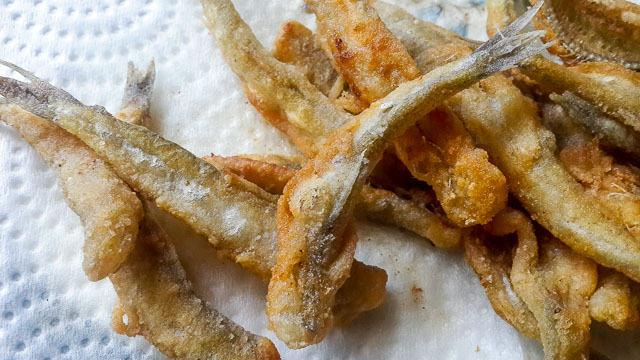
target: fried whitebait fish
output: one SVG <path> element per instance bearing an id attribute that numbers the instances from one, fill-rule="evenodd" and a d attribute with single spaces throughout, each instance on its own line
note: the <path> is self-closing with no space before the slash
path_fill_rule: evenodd
<path id="1" fill-rule="evenodd" d="M 165 234 L 152 220 L 146 219 L 142 224 L 141 230 L 132 253 L 120 269 L 109 277 L 119 298 L 113 313 L 111 326 L 116 332 L 130 336 L 141 335 L 166 355 L 173 358 L 194 359 L 280 359 L 277 349 L 269 339 L 250 333 L 214 309 L 210 307 L 196 295 L 179 260 L 174 247 Z"/>
<path id="2" fill-rule="evenodd" d="M 241 18 L 229 0 L 201 0 L 205 17 L 205 23 L 214 37 L 232 71 L 238 76 L 243 83 L 246 94 L 251 102 L 272 125 L 287 135 L 290 140 L 308 157 L 313 157 L 317 152 L 318 148 L 330 134 L 349 120 L 350 116 L 335 105 L 296 68 L 276 60 L 272 54 L 260 44 L 248 26 Z"/>
<path id="3" fill-rule="evenodd" d="M 487 227 L 488 233 L 498 236 L 517 233 L 517 245 L 513 254 L 513 260 L 510 277 L 515 294 L 524 301 L 536 319 L 539 337 L 544 349 L 546 359 L 570 359 L 587 358 L 589 353 L 590 321 L 588 306 L 589 299 L 595 290 L 597 281 L 597 267 L 594 262 L 576 254 L 544 230 L 535 233 L 532 222 L 521 212 L 509 209 L 500 213 Z"/>
<path id="4" fill-rule="evenodd" d="M 615 120 L 603 113 L 593 105 L 570 92 L 566 91 L 560 95 L 553 93 L 549 95 L 549 99 L 562 106 L 573 122 L 579 123 L 582 127 L 584 131 L 588 132 L 592 137 L 597 137 L 601 146 L 607 150 L 619 153 L 627 160 L 637 166 L 640 166 L 640 134 L 634 130 Z"/>
<path id="5" fill-rule="evenodd" d="M 640 284 L 632 281 L 622 274 L 606 268 L 599 268 L 599 274 L 598 285 L 597 289 L 590 300 L 589 307 L 590 315 L 595 321 L 604 322 L 611 327 L 618 330 L 634 330 L 640 328 Z"/>
<path id="6" fill-rule="evenodd" d="M 541 125 L 535 104 L 523 96 L 511 82 L 502 76 L 493 76 L 449 99 L 449 103 L 474 136 L 478 144 L 487 150 L 495 164 L 503 171 L 510 185 L 510 190 L 536 220 L 579 254 L 589 257 L 606 266 L 616 268 L 634 279 L 640 279 L 640 243 L 622 226 L 606 215 L 606 210 L 592 201 L 590 197 L 565 169 L 555 155 L 555 143 L 553 135 Z"/>
<path id="7" fill-rule="evenodd" d="M 0 94 L 9 100 L 59 125 L 79 138 L 110 163 L 114 171 L 136 191 L 156 203 L 158 207 L 183 220 L 198 233 L 207 237 L 221 255 L 233 260 L 265 281 L 269 280 L 276 258 L 276 250 L 278 246 L 275 216 L 277 196 L 272 195 L 253 184 L 235 175 L 225 174 L 181 147 L 144 128 L 115 119 L 102 108 L 85 106 L 66 92 L 56 88 L 14 65 L 4 63 L 29 79 L 31 83 L 24 83 L 10 78 L 0 77 Z M 383 270 L 370 266 L 370 272 L 379 272 L 379 276 L 356 280 L 359 282 L 387 281 Z M 351 310 L 358 313 L 371 309 L 360 308 L 361 300 L 345 298 L 342 303 L 355 304 Z M 382 304 L 385 293 L 365 294 L 377 298 L 377 305 Z M 345 288 L 345 296 L 350 296 L 354 293 Z M 371 284 L 370 289 L 378 289 L 381 285 Z"/>
<path id="8" fill-rule="evenodd" d="M 640 101 L 637 100 L 640 93 L 640 73 L 627 69 L 620 65 L 612 63 L 583 63 L 570 67 L 566 67 L 552 62 L 538 55 L 521 65 L 523 73 L 540 84 L 544 88 L 559 94 L 568 91 L 588 102 L 604 113 L 635 130 L 640 132 Z"/>
<path id="9" fill-rule="evenodd" d="M 290 20 L 284 23 L 279 29 L 274 45 L 273 56 L 279 61 L 296 66 L 312 84 L 316 86 L 322 93 L 332 99 L 338 98 L 335 89 L 332 97 L 332 90 L 338 80 L 338 75 L 331 66 L 330 60 L 325 56 L 315 35 L 307 28 L 298 22 Z M 340 80 L 338 87 L 343 83 Z"/>
<path id="10" fill-rule="evenodd" d="M 420 120 L 395 142 L 396 154 L 415 177 L 431 185 L 447 216 L 460 227 L 486 223 L 505 206 L 507 197 L 506 180 L 499 170 L 489 162 L 485 151 L 476 148 L 472 139 L 460 121 L 444 107 Z M 420 71 L 402 44 L 386 27 L 373 8 L 364 1 L 353 2 L 338 0 L 323 1 L 307 0 L 306 2 L 317 18 L 319 36 L 326 52 L 331 56 L 334 67 L 346 81 L 353 93 L 368 104 L 385 96 L 400 84 L 420 76 Z"/>
<path id="11" fill-rule="evenodd" d="M 608 215 L 627 229 L 640 242 L 640 176 L 626 164 L 618 161 L 603 151 L 600 147 L 598 138 L 590 135 L 575 121 L 564 112 L 562 107 L 554 104 L 541 104 L 543 124 L 555 133 L 559 149 L 559 159 L 572 176 L 582 185 L 586 193 L 608 211 Z"/>
<path id="12" fill-rule="evenodd" d="M 462 230 L 450 224 L 444 219 L 427 208 L 428 203 L 400 198 L 394 193 L 386 190 L 363 186 L 356 206 L 358 215 L 390 225 L 394 225 L 413 232 L 431 241 L 436 246 L 442 248 L 453 248 L 460 245 L 462 237 Z M 228 157 L 212 155 L 203 158 L 220 170 L 231 172 L 248 180 L 273 194 L 281 195 L 287 182 L 294 176 L 297 170 L 267 162 L 250 159 L 242 156 Z"/>
<path id="13" fill-rule="evenodd" d="M 539 33 L 516 34 L 536 12 L 536 8 L 505 30 L 504 37 L 490 39 L 467 58 L 439 68 L 413 81 L 402 84 L 385 98 L 376 102 L 369 108 L 334 133 L 314 159 L 309 161 L 290 181 L 278 203 L 278 220 L 279 242 L 277 262 L 269 286 L 267 314 L 270 320 L 270 326 L 282 340 L 291 347 L 303 347 L 320 341 L 331 328 L 333 320 L 330 309 L 335 300 L 335 294 L 345 280 L 352 261 L 357 239 L 352 229 L 352 213 L 355 202 L 368 175 L 390 143 L 418 120 L 439 105 L 443 100 L 493 72 L 502 70 L 544 49 L 544 46 L 531 45 Z"/>
<path id="14" fill-rule="evenodd" d="M 539 334 L 537 320 L 524 302 L 514 291 L 510 278 L 512 263 L 512 256 L 513 242 L 505 237 L 492 237 L 485 231 L 475 228 L 471 233 L 464 237 L 465 260 L 472 268 L 478 277 L 495 312 L 508 323 L 510 324 L 526 337 L 539 340 Z"/>
<path id="15" fill-rule="evenodd" d="M 101 280 L 118 269 L 132 250 L 138 231 L 138 225 L 143 216 L 142 205 L 134 192 L 112 170 L 98 155 L 75 136 L 46 120 L 25 111 L 15 105 L 0 103 L 0 120 L 14 128 L 40 155 L 55 171 L 64 196 L 72 210 L 78 215 L 84 226 L 85 238 L 83 249 L 83 269 L 90 281 Z"/>
<path id="16" fill-rule="evenodd" d="M 578 253 L 591 258 L 601 264 L 617 269 L 636 281 L 640 279 L 640 245 L 627 230 L 605 215 L 606 210 L 594 203 L 554 156 L 555 143 L 552 135 L 541 126 L 535 105 L 524 97 L 512 83 L 502 76 L 496 75 L 454 96 L 447 102 L 472 134 L 477 144 L 488 152 L 492 160 L 505 175 L 510 186 L 510 190 L 536 219 L 540 223 L 562 241 Z M 441 59 L 455 59 L 470 53 L 469 47 L 448 45 L 450 52 L 447 56 L 441 55 Z M 416 20 L 413 25 L 429 30 L 434 25 Z M 534 55 L 536 62 L 541 58 Z M 399 27 L 395 31 L 404 31 Z M 401 40 L 403 35 L 397 35 Z M 433 40 L 423 39 L 428 42 Z"/>

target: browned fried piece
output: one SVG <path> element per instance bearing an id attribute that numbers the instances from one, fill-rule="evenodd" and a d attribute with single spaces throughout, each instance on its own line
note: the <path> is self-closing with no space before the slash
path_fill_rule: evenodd
<path id="1" fill-rule="evenodd" d="M 396 153 L 414 175 L 432 186 L 448 218 L 461 227 L 486 223 L 506 205 L 507 195 L 506 179 L 500 171 L 490 163 L 486 151 L 475 147 L 475 143 L 458 118 L 447 107 L 441 106 L 419 121 L 399 138 L 395 143 Z"/>
<path id="2" fill-rule="evenodd" d="M 281 166 L 267 162 L 254 160 L 242 156 L 224 157 L 212 154 L 208 156 L 202 158 L 222 171 L 228 171 L 240 176 L 273 194 L 282 194 L 285 185 L 295 174 L 296 170 L 287 167 Z"/>
<path id="3" fill-rule="evenodd" d="M 370 4 L 374 7 L 380 17 L 384 22 L 386 26 L 396 37 L 403 44 L 405 48 L 414 59 L 427 49 L 433 46 L 448 44 L 476 47 L 482 43 L 469 40 L 448 29 L 443 28 L 430 22 L 426 22 L 412 15 L 400 7 L 378 0 L 370 0 Z"/>
<path id="4" fill-rule="evenodd" d="M 280 359 L 279 353 L 269 339 L 250 333 L 221 314 L 196 296 L 175 251 L 174 247 L 159 227 L 148 218 L 143 224 L 134 249 L 129 258 L 118 271 L 110 276 L 119 299 L 113 312 L 112 327 L 116 332 L 130 336 L 141 335 L 166 355 L 173 358 L 196 359 Z"/>
<path id="5" fill-rule="evenodd" d="M 28 83 L 0 76 L 0 95 L 55 123 L 79 138 L 110 163 L 115 173 L 127 182 L 134 190 L 174 216 L 185 221 L 194 231 L 207 237 L 222 256 L 226 256 L 265 281 L 269 280 L 272 268 L 275 264 L 278 244 L 275 214 L 277 197 L 236 175 L 226 174 L 177 145 L 146 129 L 114 118 L 101 108 L 85 106 L 68 93 L 49 84 L 23 69 L 1 61 L 28 79 Z M 385 293 L 377 293 L 378 304 L 382 303 Z M 357 280 L 363 282 L 376 281 L 383 277 Z M 363 303 L 358 299 L 345 299 L 344 302 Z M 355 312 L 372 310 L 354 307 Z M 339 289 L 335 297 L 342 296 Z M 381 273 L 385 270 L 374 268 Z M 380 286 L 370 286 L 374 290 Z"/>
<path id="6" fill-rule="evenodd" d="M 589 299 L 595 290 L 597 279 L 597 268 L 594 262 L 576 254 L 544 230 L 539 231 L 537 237 L 530 220 L 521 212 L 512 209 L 508 209 L 498 214 L 486 228 L 490 234 L 500 236 L 517 232 L 518 243 L 514 253 L 510 277 L 515 292 L 525 303 L 537 321 L 539 335 L 545 351 L 545 359 L 576 359 L 589 356 L 589 334 L 590 320 L 588 307 Z"/>
<path id="7" fill-rule="evenodd" d="M 464 237 L 465 257 L 466 262 L 472 267 L 479 279 L 495 312 L 525 336 L 532 339 L 539 339 L 537 320 L 527 306 L 515 292 L 511 283 L 510 277 L 512 262 L 513 241 L 505 237 L 490 237 L 488 233 L 479 229 L 474 229 L 472 233 Z"/>
<path id="8" fill-rule="evenodd" d="M 504 36 L 490 39 L 466 58 L 438 68 L 413 81 L 402 84 L 392 92 L 336 131 L 323 146 L 317 156 L 308 162 L 288 183 L 278 203 L 278 226 L 279 240 L 277 261 L 269 286 L 267 312 L 271 327 L 290 347 L 301 347 L 316 343 L 326 336 L 332 325 L 332 314 L 328 311 L 335 301 L 335 292 L 346 279 L 357 240 L 353 233 L 352 216 L 355 202 L 369 174 L 391 142 L 421 118 L 441 104 L 443 100 L 494 72 L 500 71 L 545 49 L 533 42 L 540 33 L 517 34 L 540 7 L 535 7 L 504 30 Z"/>
<path id="9" fill-rule="evenodd" d="M 221 50 L 224 58 L 232 70 L 241 80 L 249 100 L 272 125 L 286 134 L 291 141 L 308 157 L 313 157 L 317 152 L 319 146 L 327 139 L 330 134 L 350 119 L 350 115 L 340 109 L 335 105 L 296 68 L 275 59 L 271 53 L 260 44 L 248 26 L 241 18 L 229 0 L 202 0 L 206 24 Z"/>
<path id="10" fill-rule="evenodd" d="M 448 102 L 475 138 L 476 142 L 490 154 L 495 164 L 503 171 L 510 185 L 510 191 L 536 219 L 541 224 L 578 253 L 591 258 L 603 265 L 616 268 L 632 278 L 640 279 L 640 245 L 625 228 L 609 217 L 606 210 L 591 200 L 589 196 L 564 168 L 555 155 L 555 144 L 553 135 L 541 126 L 535 104 L 524 96 L 503 76 L 493 76 L 450 98 Z"/>
<path id="11" fill-rule="evenodd" d="M 435 246 L 443 248 L 457 247 L 461 243 L 462 234 L 461 230 L 427 209 L 428 202 L 417 200 L 408 200 L 400 198 L 390 191 L 364 186 L 357 204 L 358 213 L 370 219 L 409 230 L 433 242 Z M 222 157 L 211 154 L 203 159 L 220 169 L 241 176 L 273 194 L 282 194 L 285 185 L 294 175 L 297 170 L 270 163 L 247 158 L 243 156 L 229 157 Z"/>
<path id="12" fill-rule="evenodd" d="M 588 102 L 604 113 L 635 130 L 640 132 L 640 101 L 637 100 L 640 93 L 640 73 L 627 69 L 620 65 L 611 63 L 584 63 L 571 67 L 566 67 L 552 62 L 540 56 L 536 56 L 521 65 L 522 71 L 548 92 L 554 92 L 561 94 L 568 91 Z"/>
<path id="13" fill-rule="evenodd" d="M 40 155 L 55 171 L 64 196 L 69 205 L 82 221 L 85 231 L 85 243 L 83 247 L 83 269 L 90 281 L 101 280 L 119 268 L 132 250 L 138 231 L 138 224 L 143 215 L 142 206 L 137 196 L 112 170 L 99 156 L 80 140 L 54 124 L 46 120 L 29 113 L 14 105 L 0 104 L 0 119 L 18 131 L 25 140 L 38 151 Z"/>
<path id="14" fill-rule="evenodd" d="M 640 177 L 627 166 L 617 162 L 599 148 L 596 140 L 580 145 L 564 147 L 558 157 L 571 174 L 575 178 L 581 183 L 587 193 L 595 198 L 603 207 L 607 209 L 610 215 L 626 227 L 633 236 L 640 241 Z"/>
<path id="15" fill-rule="evenodd" d="M 447 216 L 459 226 L 469 226 L 490 221 L 493 215 L 505 206 L 507 197 L 506 180 L 499 170 L 489 162 L 486 152 L 475 147 L 473 140 L 456 117 L 444 108 L 440 109 L 421 120 L 395 142 L 396 153 L 414 176 L 432 186 Z M 386 27 L 373 8 L 364 1 L 327 0 L 306 0 L 307 4 L 316 15 L 319 33 L 324 50 L 332 56 L 334 66 L 347 82 L 355 94 L 368 103 L 379 99 L 391 92 L 400 84 L 420 76 L 420 71 L 402 44 Z"/>
<path id="16" fill-rule="evenodd" d="M 557 41 L 548 51 L 558 56 L 567 64 L 574 64 L 578 61 L 601 61 L 616 62 L 632 69 L 640 69 L 640 6 L 629 1 L 621 0 L 593 1 L 589 0 L 546 0 L 542 10 L 534 20 L 534 26 L 547 31 L 544 41 Z M 530 4 L 536 4 L 538 0 L 530 0 Z"/>
<path id="17" fill-rule="evenodd" d="M 400 42 L 394 39 L 390 32 L 379 18 L 374 9 L 368 5 L 366 1 L 330 0 L 304 0 L 316 16 L 318 25 L 317 33 L 322 46 L 326 53 L 331 57 L 334 68 L 338 71 L 348 84 L 353 94 L 367 103 L 375 101 L 385 96 L 400 84 L 418 77 L 421 74 Z"/>
<path id="18" fill-rule="evenodd" d="M 594 320 L 607 323 L 611 327 L 618 330 L 634 330 L 640 328 L 640 284 L 632 281 L 622 274 L 606 268 L 599 268 L 598 288 L 591 298 L 589 306 L 590 315 Z"/>
<path id="19" fill-rule="evenodd" d="M 284 23 L 280 28 L 274 44 L 273 54 L 276 59 L 284 63 L 291 64 L 297 67 L 307 78 L 314 85 L 324 94 L 328 96 L 332 89 L 338 79 L 338 75 L 331 66 L 330 60 L 324 54 L 317 39 L 312 32 L 299 22 L 290 20 Z"/>
<path id="20" fill-rule="evenodd" d="M 597 137 L 601 146 L 607 150 L 619 154 L 636 166 L 640 166 L 640 133 L 621 123 L 603 113 L 593 105 L 570 92 L 565 92 L 560 95 L 554 93 L 549 95 L 550 99 L 561 106 L 574 122 L 580 124 L 583 129 L 593 137 Z"/>

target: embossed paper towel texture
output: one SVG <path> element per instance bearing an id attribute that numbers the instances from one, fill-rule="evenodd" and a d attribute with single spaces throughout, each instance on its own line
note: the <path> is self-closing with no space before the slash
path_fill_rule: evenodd
<path id="1" fill-rule="evenodd" d="M 154 57 L 158 73 L 152 101 L 153 129 L 199 155 L 210 154 L 268 153 L 291 154 L 297 151 L 283 136 L 264 122 L 245 99 L 235 75 L 230 72 L 201 21 L 202 11 L 199 2 L 193 0 L 21 1 L 0 0 L 0 56 L 35 72 L 88 104 L 100 104 L 115 113 L 120 100 L 129 59 L 143 67 Z M 348 327 L 334 330 L 322 344 L 291 352 L 266 329 L 265 304 L 266 286 L 226 261 L 214 260 L 211 248 L 182 224 L 165 216 L 188 272 L 199 294 L 222 312 L 246 328 L 273 340 L 284 358 L 326 359 L 330 358 L 369 359 L 420 358 L 459 359 L 534 359 L 542 356 L 539 345 L 522 337 L 494 313 L 479 283 L 460 254 L 436 250 L 417 237 L 389 228 L 362 222 L 357 257 L 389 271 L 388 297 L 381 308 L 361 317 Z M 117 335 L 109 328 L 110 312 L 116 296 L 108 280 L 91 284 L 81 270 L 83 231 L 79 220 L 64 202 L 54 174 L 22 139 L 7 126 L 0 125 L 0 342 L 0 359 L 83 359 L 88 358 L 147 359 L 164 357 L 143 339 Z M 485 39 L 483 1 L 428 1 L 405 0 L 395 1 L 416 15 L 476 39 Z M 239 11 L 265 45 L 271 47 L 279 24 L 288 19 L 295 19 L 314 29 L 314 18 L 305 12 L 301 1 L 268 1 L 234 0 Z M 621 339 L 618 344 L 603 342 L 599 346 L 620 347 L 630 342 Z M 2 68 L 0 75 L 11 74 Z"/>

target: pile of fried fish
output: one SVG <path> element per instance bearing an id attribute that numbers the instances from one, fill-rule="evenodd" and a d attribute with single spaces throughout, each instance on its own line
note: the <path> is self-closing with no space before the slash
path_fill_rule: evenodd
<path id="1" fill-rule="evenodd" d="M 640 329 L 640 170 L 640 74 L 634 71 L 640 63 L 640 6 L 621 0 L 604 3 L 552 0 L 522 4 L 507 0 L 488 0 L 487 43 L 472 41 L 413 16 L 399 8 L 378 0 L 304 0 L 318 22 L 316 34 L 294 20 L 282 24 L 272 52 L 261 45 L 229 0 L 202 0 L 205 22 L 249 100 L 267 121 L 286 135 L 304 156 L 208 156 L 202 159 L 146 128 L 155 73 L 153 63 L 145 72 L 130 66 L 120 114 L 113 116 L 99 106 L 85 106 L 74 97 L 10 63 L 1 62 L 26 78 L 26 82 L 0 76 L 0 119 L 18 131 L 56 171 L 66 200 L 85 225 L 84 271 L 92 282 L 108 277 L 119 297 L 111 318 L 114 331 L 131 336 L 142 335 L 167 356 L 179 358 L 279 359 L 278 351 L 269 339 L 250 333 L 198 298 L 187 278 L 174 247 L 149 210 L 154 206 L 176 217 L 207 238 L 216 251 L 268 283 L 267 312 L 270 330 L 292 349 L 321 342 L 333 326 L 341 326 L 384 302 L 387 275 L 384 270 L 353 260 L 358 240 L 354 215 L 412 231 L 441 249 L 464 249 L 466 261 L 476 272 L 496 313 L 527 337 L 541 341 L 547 359 L 583 359 L 590 354 L 590 325 L 593 319 L 619 330 Z M 547 49 L 558 56 L 563 65 L 540 54 Z M 520 33 L 533 20 L 534 30 Z"/>

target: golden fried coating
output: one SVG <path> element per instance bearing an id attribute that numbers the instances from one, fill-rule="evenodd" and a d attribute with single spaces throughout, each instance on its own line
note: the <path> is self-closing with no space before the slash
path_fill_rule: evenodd
<path id="1" fill-rule="evenodd" d="M 446 106 L 440 106 L 404 133 L 395 143 L 396 153 L 416 178 L 423 180 L 432 186 L 448 218 L 458 225 L 464 227 L 489 222 L 494 215 L 505 207 L 507 199 L 507 186 L 505 177 L 495 166 L 490 163 L 486 151 L 475 147 L 475 143 L 458 118 Z"/>
<path id="2" fill-rule="evenodd" d="M 221 50 L 224 58 L 232 70 L 241 80 L 249 100 L 273 126 L 284 132 L 295 145 L 308 157 L 314 157 L 319 147 L 331 133 L 349 120 L 350 116 L 335 105 L 296 68 L 276 60 L 271 53 L 260 44 L 246 23 L 242 20 L 230 0 L 201 0 L 206 24 Z"/>
<path id="3" fill-rule="evenodd" d="M 266 338 L 250 333 L 214 309 L 210 307 L 195 294 L 172 244 L 158 225 L 147 219 L 143 224 L 132 254 L 119 270 L 110 277 L 119 299 L 114 310 L 111 325 L 116 332 L 130 336 L 142 335 L 168 357 L 186 359 L 280 359 L 278 352 L 272 342 Z"/>
<path id="4" fill-rule="evenodd" d="M 526 75 L 537 82 L 549 92 L 553 91 L 559 94 L 568 91 L 588 102 L 604 113 L 634 129 L 640 132 L 640 103 L 637 98 L 640 93 L 640 73 L 627 69 L 620 65 L 611 63 L 584 63 L 571 67 L 566 67 L 552 62 L 539 55 L 522 64 L 521 69 Z"/>
<path id="5" fill-rule="evenodd" d="M 589 303 L 590 316 L 597 321 L 606 323 L 611 327 L 618 330 L 634 330 L 640 328 L 640 284 L 632 281 L 625 276 L 617 272 L 604 268 L 600 268 L 599 273 L 598 286 Z"/>
<path id="6" fill-rule="evenodd" d="M 490 233 L 497 235 L 518 232 L 518 244 L 514 252 L 511 273 L 511 281 L 516 294 L 525 302 L 537 320 L 540 339 L 544 349 L 546 359 L 579 359 L 588 357 L 590 334 L 589 299 L 595 290 L 597 282 L 597 265 L 590 260 L 574 253 L 566 246 L 545 231 L 539 233 L 537 239 L 530 221 L 523 213 L 513 210 L 500 213 L 490 225 Z"/>
<path id="7" fill-rule="evenodd" d="M 613 157 L 606 154 L 599 148 L 598 144 L 595 140 L 584 144 L 565 147 L 559 154 L 560 160 L 571 174 L 575 178 L 581 183 L 587 193 L 592 196 L 607 210 L 609 215 L 624 225 L 631 234 L 640 242 L 640 177 L 627 166 L 614 161 Z"/>
<path id="8" fill-rule="evenodd" d="M 553 93 L 549 95 L 550 99 L 556 103 L 561 105 L 566 112 L 570 117 L 570 121 L 578 123 L 593 137 L 597 137 L 601 146 L 607 150 L 619 153 L 636 166 L 640 166 L 640 133 L 617 121 L 608 116 L 591 104 L 570 92 L 565 92 L 560 95 Z"/>
<path id="9" fill-rule="evenodd" d="M 269 162 L 254 160 L 242 156 L 224 157 L 212 154 L 208 156 L 202 158 L 222 171 L 227 171 L 237 175 L 257 185 L 261 188 L 273 194 L 281 194 L 287 182 L 292 178 L 296 171 L 295 169 L 277 165 Z"/>
<path id="10" fill-rule="evenodd" d="M 396 40 L 380 19 L 373 8 L 365 1 L 332 0 L 304 0 L 316 17 L 318 26 L 317 31 L 322 47 L 331 59 L 335 70 L 345 79 L 354 95 L 369 104 L 385 96 L 400 84 L 418 77 L 420 73 L 407 51 L 400 42 Z"/>
<path id="11" fill-rule="evenodd" d="M 272 195 L 253 184 L 235 175 L 225 174 L 181 147 L 142 127 L 117 120 L 105 111 L 98 108 L 85 106 L 69 94 L 48 84 L 22 69 L 12 65 L 13 69 L 32 81 L 26 84 L 13 79 L 0 77 L 0 95 L 59 125 L 79 138 L 110 163 L 114 171 L 136 191 L 155 203 L 162 209 L 183 220 L 197 232 L 207 237 L 221 255 L 233 260 L 266 282 L 271 275 L 271 270 L 275 263 L 278 244 L 275 217 L 277 196 Z M 355 301 L 354 312 L 369 311 L 356 306 L 362 303 L 359 299 L 345 300 L 345 302 Z M 379 277 L 360 281 L 377 281 Z M 378 304 L 384 299 L 380 298 Z"/>
<path id="12" fill-rule="evenodd" d="M 475 47 L 482 43 L 469 40 L 448 29 L 443 28 L 432 23 L 426 22 L 412 15 L 400 7 L 378 0 L 370 0 L 370 3 L 387 27 L 393 34 L 404 46 L 409 53 L 414 59 L 429 47 L 451 43 L 450 44 Z M 421 69 L 424 74 L 426 72 Z"/>
<path id="13" fill-rule="evenodd" d="M 513 244 L 506 238 L 490 237 L 484 232 L 474 228 L 473 232 L 463 238 L 465 250 L 465 260 L 472 267 L 479 279 L 495 312 L 525 336 L 532 339 L 539 339 L 538 324 L 533 314 L 519 296 L 514 291 L 510 278 L 512 263 L 512 252 Z"/>
<path id="14" fill-rule="evenodd" d="M 153 86 L 155 79 L 155 64 L 152 60 L 146 71 L 142 71 L 134 67 L 133 63 L 128 63 L 128 74 L 122 101 L 119 113 L 115 115 L 116 118 L 133 124 L 145 126 L 149 123 L 150 115 L 150 99 Z"/>
<path id="15" fill-rule="evenodd" d="M 419 121 L 417 127 L 412 127 L 395 143 L 396 153 L 415 177 L 431 185 L 447 216 L 459 226 L 469 226 L 490 221 L 493 215 L 505 206 L 507 197 L 506 180 L 499 170 L 489 162 L 485 151 L 475 148 L 473 141 L 459 120 L 445 109 L 441 109 Z M 354 2 L 339 0 L 324 1 L 306 0 L 307 4 L 316 15 L 319 35 L 322 40 L 323 48 L 332 56 L 335 69 L 343 76 L 354 93 L 369 103 L 379 99 L 395 89 L 400 84 L 420 76 L 420 71 L 401 43 L 386 27 L 373 8 L 364 1 Z"/>
<path id="16" fill-rule="evenodd" d="M 534 26 L 547 31 L 544 42 L 557 41 L 548 51 L 558 56 L 567 64 L 574 64 L 578 61 L 599 61 L 616 62 L 631 69 L 640 69 L 640 5 L 624 0 L 593 1 L 589 0 L 547 0 L 542 10 L 534 20 Z M 539 0 L 530 0 L 530 4 L 536 4 Z"/>
<path id="17" fill-rule="evenodd" d="M 640 279 L 640 245 L 625 228 L 609 217 L 605 209 L 592 201 L 590 197 L 565 169 L 555 155 L 555 143 L 553 135 L 541 126 L 535 104 L 524 96 L 505 77 L 493 76 L 449 99 L 449 103 L 456 114 L 461 118 L 480 146 L 487 150 L 495 164 L 500 168 L 507 178 L 511 192 L 531 214 L 533 218 L 579 254 L 589 257 L 604 265 L 616 268 L 633 278 Z"/>
<path id="18" fill-rule="evenodd" d="M 338 75 L 331 66 L 330 60 L 325 56 L 316 36 L 308 29 L 303 25 L 296 21 L 289 20 L 281 26 L 274 44 L 273 56 L 279 61 L 296 66 L 312 84 L 316 86 L 324 95 L 329 96 L 332 89 L 338 79 Z"/>
<path id="19" fill-rule="evenodd" d="M 277 261 L 269 286 L 267 314 L 270 320 L 270 328 L 291 347 L 301 347 L 318 342 L 328 333 L 333 321 L 330 310 L 335 300 L 335 292 L 346 279 L 345 275 L 350 266 L 357 239 L 352 234 L 352 215 L 356 200 L 367 177 L 391 142 L 419 119 L 439 105 L 444 99 L 496 71 L 500 71 L 544 49 L 531 44 L 539 33 L 516 35 L 538 9 L 534 8 L 520 21 L 514 22 L 502 37 L 491 39 L 468 57 L 454 63 L 440 67 L 416 80 L 402 84 L 386 97 L 376 102 L 369 108 L 336 131 L 324 145 L 318 155 L 307 163 L 288 183 L 278 203 L 278 219 L 279 243 Z"/>
<path id="20" fill-rule="evenodd" d="M 27 112 L 14 105 L 0 104 L 0 120 L 14 128 L 40 155 L 55 171 L 64 196 L 70 207 L 79 217 L 85 229 L 85 243 L 83 247 L 83 269 L 90 281 L 101 280 L 118 269 L 132 250 L 138 231 L 138 224 L 143 216 L 142 205 L 136 195 L 112 170 L 107 164 L 79 139 L 52 123 Z"/>
<path id="21" fill-rule="evenodd" d="M 428 202 L 422 202 L 416 199 L 408 200 L 399 197 L 392 192 L 382 189 L 377 189 L 365 185 L 362 190 L 356 206 L 358 210 L 357 213 L 370 219 L 409 230 L 431 241 L 435 246 L 443 248 L 452 248 L 460 245 L 462 234 L 461 230 L 427 208 Z M 243 155 L 234 157 L 222 157 L 213 155 L 202 158 L 223 171 L 229 171 L 250 181 L 273 194 L 282 194 L 285 185 L 294 175 L 297 170 L 266 162 L 247 158 Z"/>

